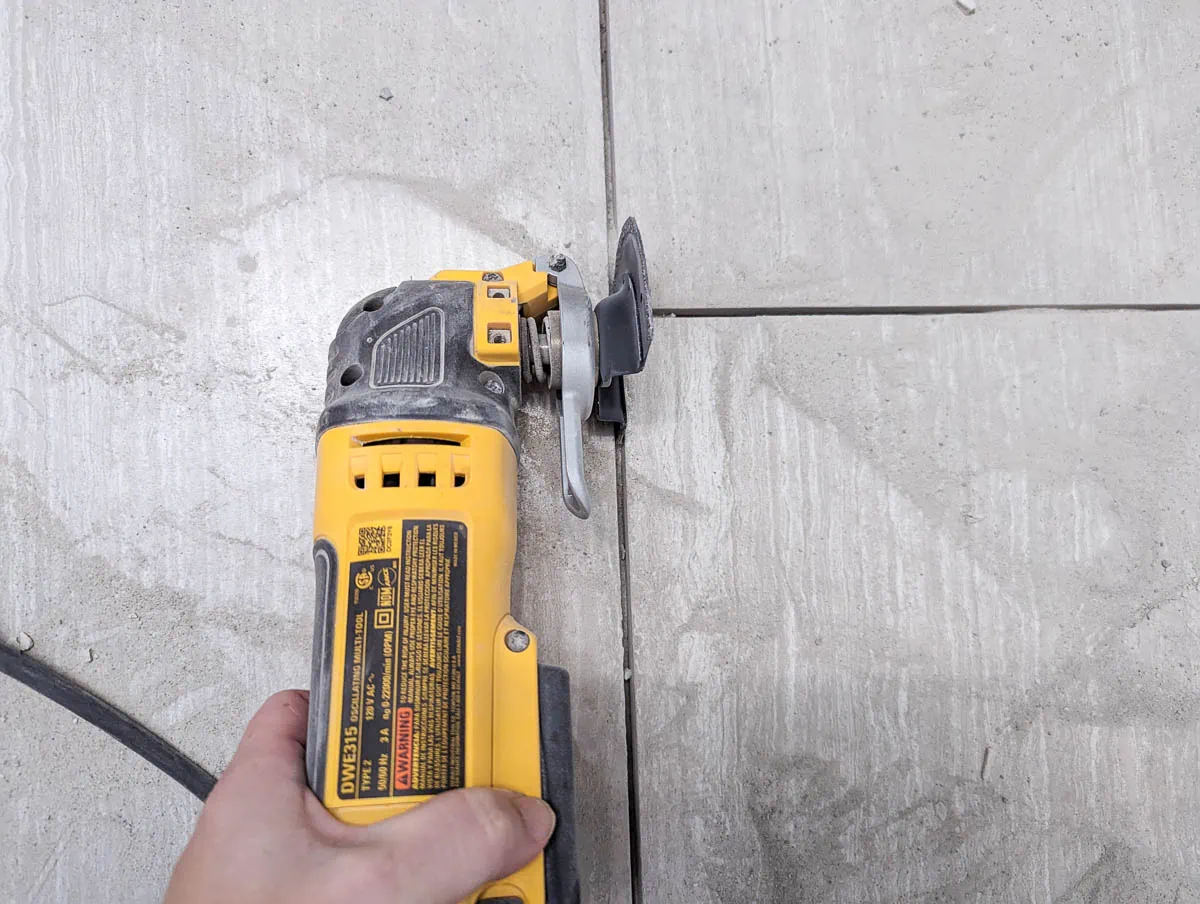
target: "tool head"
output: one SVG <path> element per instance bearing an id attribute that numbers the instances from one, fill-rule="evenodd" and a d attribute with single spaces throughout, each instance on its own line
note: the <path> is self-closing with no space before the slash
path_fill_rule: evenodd
<path id="1" fill-rule="evenodd" d="M 617 243 L 609 294 L 593 306 L 577 264 L 562 253 L 546 254 L 499 271 L 442 270 L 430 280 L 410 281 L 367 297 L 346 314 L 330 347 L 325 410 L 319 423 L 318 433 L 343 425 L 379 421 L 411 420 L 475 424 L 498 430 L 519 450 L 516 416 L 526 386 L 553 391 L 560 418 L 563 499 L 571 513 L 586 519 L 590 506 L 583 466 L 583 431 L 588 418 L 620 425 L 625 423 L 624 377 L 643 370 L 654 333 L 646 259 L 638 226 L 631 217 L 624 223 Z"/>
<path id="2" fill-rule="evenodd" d="M 539 324 L 528 322 L 520 332 L 522 365 L 525 381 L 540 383 L 557 392 L 560 421 L 560 444 L 564 503 L 573 514 L 586 519 L 591 508 L 583 468 L 583 423 L 594 415 L 598 421 L 623 425 L 625 421 L 624 377 L 643 370 L 654 332 L 646 261 L 641 236 L 634 218 L 627 219 L 618 240 L 609 294 L 593 307 L 576 263 L 560 253 L 535 259 L 536 271 L 544 272 L 557 291 L 557 309 L 547 311 Z"/>

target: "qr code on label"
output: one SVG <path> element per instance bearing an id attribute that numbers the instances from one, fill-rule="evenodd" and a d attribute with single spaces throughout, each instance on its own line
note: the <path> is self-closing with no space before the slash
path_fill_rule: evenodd
<path id="1" fill-rule="evenodd" d="M 357 552 L 358 556 L 384 554 L 390 552 L 392 541 L 392 527 L 385 525 L 380 526 L 360 527 L 358 531 L 358 548 Z"/>

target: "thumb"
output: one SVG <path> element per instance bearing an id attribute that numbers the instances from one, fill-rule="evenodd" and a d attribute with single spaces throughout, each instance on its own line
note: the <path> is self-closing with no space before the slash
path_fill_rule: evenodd
<path id="1" fill-rule="evenodd" d="M 554 812 L 544 801 L 501 789 L 471 788 L 442 793 L 411 811 L 369 827 L 370 844 L 385 861 L 383 873 L 396 889 L 398 900 L 442 904 L 455 904 L 486 883 L 503 878 L 529 863 L 546 844 L 556 824 Z"/>

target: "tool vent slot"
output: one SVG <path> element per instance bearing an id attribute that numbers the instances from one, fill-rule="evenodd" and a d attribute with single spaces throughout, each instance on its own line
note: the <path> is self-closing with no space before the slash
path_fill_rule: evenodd
<path id="1" fill-rule="evenodd" d="M 382 476 L 382 487 L 400 487 L 400 473 L 384 473 Z"/>
<path id="2" fill-rule="evenodd" d="M 388 437 L 384 438 L 361 441 L 361 446 L 366 447 L 388 445 L 423 445 L 452 446 L 457 447 L 461 446 L 461 441 L 443 438 L 425 437 Z"/>
<path id="3" fill-rule="evenodd" d="M 377 388 L 415 386 L 436 386 L 442 382 L 444 367 L 445 333 L 443 312 L 439 307 L 430 307 L 386 331 L 375 344 L 372 359 L 370 386 Z"/>
<path id="4" fill-rule="evenodd" d="M 418 477 L 418 487 L 436 487 L 436 472 L 419 472 Z"/>

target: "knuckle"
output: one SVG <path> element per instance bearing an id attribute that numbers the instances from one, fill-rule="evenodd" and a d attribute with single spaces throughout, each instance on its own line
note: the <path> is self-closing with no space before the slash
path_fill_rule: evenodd
<path id="1" fill-rule="evenodd" d="M 378 846 L 360 850 L 352 849 L 342 854 L 341 861 L 348 866 L 346 874 L 352 878 L 340 888 L 338 900 L 370 899 L 381 888 L 403 888 L 411 877 L 412 864 L 408 860 L 407 853 L 392 846 Z"/>
<path id="2" fill-rule="evenodd" d="M 264 702 L 263 709 L 279 710 L 288 709 L 297 709 L 301 707 L 307 707 L 308 701 L 308 696 L 307 692 L 295 689 L 290 689 L 275 692 Z"/>
<path id="3" fill-rule="evenodd" d="M 508 851 L 522 842 L 524 833 L 523 825 L 519 815 L 502 794 L 482 789 L 469 789 L 463 793 L 464 802 L 472 825 L 484 850 L 489 856 L 504 860 Z"/>
<path id="4" fill-rule="evenodd" d="M 307 722 L 308 708 L 307 695 L 302 691 L 289 690 L 275 693 L 261 705 L 248 724 L 234 760 L 241 763 L 252 760 L 265 753 L 269 756 L 278 757 L 280 744 L 298 739 Z"/>

